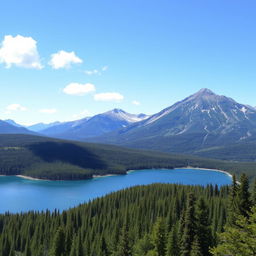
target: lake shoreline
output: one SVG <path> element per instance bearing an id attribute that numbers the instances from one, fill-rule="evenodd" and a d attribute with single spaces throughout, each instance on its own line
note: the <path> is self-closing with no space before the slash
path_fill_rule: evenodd
<path id="1" fill-rule="evenodd" d="M 36 178 L 30 176 L 22 175 L 14 175 L 17 177 L 24 179 L 30 180 L 34 180 L 38 181 L 43 180 L 48 181 L 46 179 L 42 179 Z"/>
<path id="2" fill-rule="evenodd" d="M 180 169 L 191 169 L 204 171 L 204 170 L 208 171 L 212 171 L 219 172 L 223 173 L 227 175 L 231 178 L 232 178 L 232 174 L 226 171 L 217 169 L 205 168 L 196 167 L 188 166 L 184 166 L 186 167 L 173 168 L 173 170 Z M 24 175 L 14 175 L 17 177 L 24 179 L 38 181 L 74 181 L 72 180 L 54 180 L 35 178 L 30 176 Z M 92 175 L 92 177 L 87 180 L 94 179 L 108 177 L 122 175 L 124 174 L 105 174 L 103 175 Z M 129 170 L 125 173 L 128 174 L 129 174 L 135 171 L 141 171 L 139 170 Z M 170 170 L 166 168 L 160 168 L 162 169 L 157 168 L 155 169 L 164 170 Z M 0 175 L 3 176 L 9 176 L 7 175 Z M 86 179 L 82 179 L 80 180 L 84 180 Z"/>
<path id="3" fill-rule="evenodd" d="M 226 171 L 217 169 L 205 168 L 196 167 L 186 166 L 188 167 L 176 168 L 173 169 L 192 169 L 205 171 L 204 170 L 219 172 L 223 173 L 227 175 L 231 178 L 234 176 L 230 173 Z"/>

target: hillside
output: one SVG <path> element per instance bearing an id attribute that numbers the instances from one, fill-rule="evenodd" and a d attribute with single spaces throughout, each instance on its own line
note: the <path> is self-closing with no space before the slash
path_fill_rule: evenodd
<path id="1" fill-rule="evenodd" d="M 241 142 L 244 145 L 249 142 L 256 142 L 256 109 L 249 106 L 238 103 L 232 99 L 225 96 L 217 95 L 208 89 L 201 89 L 200 91 L 146 119 L 106 135 L 86 140 L 89 141 L 100 142 L 125 146 L 133 148 L 138 148 L 170 152 L 193 154 L 200 151 L 218 147 L 223 147 Z M 256 161 L 256 151 L 253 155 L 249 157 L 252 161 Z M 246 155 L 243 160 L 249 159 Z M 233 157 L 239 157 L 239 153 Z M 212 157 L 209 153 L 207 156 Z"/>
<path id="2" fill-rule="evenodd" d="M 0 174 L 13 175 L 21 174 L 44 179 L 83 179 L 90 178 L 94 175 L 115 174 L 125 174 L 127 170 L 134 169 L 161 168 L 171 168 L 188 166 L 226 170 L 227 171 L 238 174 L 245 171 L 251 178 L 255 176 L 256 163 L 241 163 L 220 161 L 190 156 L 178 155 L 155 152 L 129 149 L 115 146 L 75 142 L 28 135 L 0 135 Z"/>
<path id="3" fill-rule="evenodd" d="M 145 119 L 147 116 L 143 114 L 136 115 L 128 113 L 120 109 L 114 109 L 104 113 L 74 121 L 57 124 L 50 127 L 46 129 L 41 130 L 40 133 L 44 135 L 58 138 L 79 140 L 83 140 L 86 138 L 100 136 L 107 133 L 114 131 Z"/>
<path id="4" fill-rule="evenodd" d="M 20 126 L 13 121 L 12 120 L 8 120 L 4 121 L 0 120 L 0 134 L 35 134 L 33 135 L 37 134 L 25 128 L 21 126 Z"/>

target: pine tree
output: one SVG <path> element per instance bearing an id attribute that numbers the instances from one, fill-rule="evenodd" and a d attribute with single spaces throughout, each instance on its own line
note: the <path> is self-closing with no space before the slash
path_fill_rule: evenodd
<path id="1" fill-rule="evenodd" d="M 234 176 L 233 174 L 232 179 L 232 185 L 230 189 L 229 196 L 228 213 L 227 223 L 230 227 L 231 226 L 235 224 L 236 216 L 238 210 L 237 201 L 238 185 L 235 174 Z"/>
<path id="2" fill-rule="evenodd" d="M 81 233 L 79 233 L 77 240 L 77 241 L 76 256 L 84 256 L 83 249 L 83 243 L 82 242 Z"/>
<path id="3" fill-rule="evenodd" d="M 198 235 L 195 235 L 194 240 L 192 244 L 192 246 L 190 256 L 204 256 L 207 254 L 203 254 L 201 248 L 201 244 L 200 244 Z"/>
<path id="4" fill-rule="evenodd" d="M 101 254 L 99 255 L 104 256 L 108 256 L 109 255 L 109 251 L 107 246 L 106 241 L 104 237 L 102 237 L 101 240 L 100 244 L 100 248 Z"/>
<path id="5" fill-rule="evenodd" d="M 125 223 L 123 229 L 122 227 L 121 237 L 120 237 L 118 246 L 116 256 L 131 256 L 131 251 L 129 235 L 128 229 L 128 225 L 126 224 Z"/>
<path id="6" fill-rule="evenodd" d="M 179 246 L 180 243 L 179 242 L 177 229 L 177 225 L 174 225 L 172 229 L 170 233 L 169 233 L 167 245 L 167 251 L 166 256 L 179 256 L 180 249 Z"/>
<path id="7" fill-rule="evenodd" d="M 195 198 L 193 194 L 191 192 L 188 197 L 186 210 L 185 214 L 184 231 L 182 238 L 181 245 L 181 256 L 190 256 L 193 240 L 194 242 L 194 237 L 196 233 L 196 226 L 195 207 Z"/>
<path id="8" fill-rule="evenodd" d="M 81 240 L 81 236 L 79 233 L 78 235 L 74 235 L 73 238 L 71 249 L 69 256 L 84 256 L 83 249 L 82 241 Z"/>
<path id="9" fill-rule="evenodd" d="M 251 210 L 252 204 L 250 198 L 249 188 L 249 184 L 248 177 L 244 174 L 241 175 L 240 184 L 237 192 L 238 202 L 238 214 L 248 217 Z"/>
<path id="10" fill-rule="evenodd" d="M 77 241 L 75 234 L 73 237 L 70 253 L 70 256 L 76 256 Z"/>
<path id="11" fill-rule="evenodd" d="M 220 256 L 232 255 L 233 256 L 251 256 L 256 255 L 256 244 L 255 240 L 256 236 L 256 207 L 254 207 L 248 217 L 243 216 L 239 215 L 236 221 L 236 225 L 232 226 L 233 227 L 228 226 L 225 231 L 221 234 L 219 238 L 220 242 L 217 247 L 212 250 L 213 255 Z"/>
<path id="12" fill-rule="evenodd" d="M 50 256 L 60 256 L 64 255 L 65 251 L 65 234 L 63 228 L 60 227 L 57 231 L 54 238 L 53 243 L 50 254 Z"/>
<path id="13" fill-rule="evenodd" d="M 136 244 L 134 245 L 133 250 L 133 256 L 144 256 L 148 255 L 148 253 L 154 249 L 154 245 L 153 245 L 149 235 L 147 233 L 142 239 L 138 240 Z"/>
<path id="14" fill-rule="evenodd" d="M 155 249 L 154 249 L 158 256 L 164 256 L 166 252 L 166 224 L 163 218 L 158 218 L 155 224 L 154 225 L 152 235 L 152 239 Z"/>
<path id="15" fill-rule="evenodd" d="M 197 217 L 197 238 L 198 246 L 200 246 L 200 251 L 202 255 L 206 256 L 210 255 L 209 250 L 210 246 L 212 245 L 212 241 L 211 230 L 209 220 L 209 210 L 205 203 L 205 201 L 201 198 L 200 198 L 197 205 L 197 209 L 196 213 Z"/>

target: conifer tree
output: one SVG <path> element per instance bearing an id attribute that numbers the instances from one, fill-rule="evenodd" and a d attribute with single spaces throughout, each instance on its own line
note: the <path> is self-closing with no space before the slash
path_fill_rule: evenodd
<path id="1" fill-rule="evenodd" d="M 128 225 L 126 224 L 125 223 L 123 229 L 122 227 L 121 237 L 120 237 L 118 246 L 116 256 L 131 256 L 131 249 L 129 236 Z"/>
<path id="2" fill-rule="evenodd" d="M 81 236 L 79 233 L 78 235 L 74 235 L 73 238 L 71 249 L 69 256 L 84 256 L 83 249 L 82 241 L 81 240 Z"/>
<path id="3" fill-rule="evenodd" d="M 242 215 L 243 216 L 248 217 L 251 210 L 252 204 L 250 198 L 249 188 L 249 184 L 248 177 L 244 174 L 241 175 L 240 184 L 237 192 L 238 202 L 238 214 Z"/>
<path id="4" fill-rule="evenodd" d="M 178 236 L 177 225 L 174 225 L 171 231 L 168 236 L 167 249 L 167 251 L 166 256 L 179 256 L 180 249 L 179 246 L 180 243 L 179 242 Z"/>
<path id="5" fill-rule="evenodd" d="M 236 225 L 232 226 L 233 227 L 228 226 L 224 232 L 220 236 L 220 242 L 218 246 L 212 250 L 213 255 L 220 256 L 232 255 L 233 256 L 251 256 L 256 255 L 256 244 L 255 240 L 256 236 L 256 207 L 252 207 L 252 213 L 249 213 L 249 216 L 247 217 L 240 215 L 236 221 Z"/>
<path id="6" fill-rule="evenodd" d="M 75 234 L 73 237 L 70 253 L 70 256 L 76 256 L 77 241 Z"/>
<path id="7" fill-rule="evenodd" d="M 57 231 L 54 238 L 53 243 L 50 254 L 50 256 L 60 256 L 64 255 L 65 251 L 65 236 L 64 231 L 62 227 L 60 227 Z"/>
<path id="8" fill-rule="evenodd" d="M 152 241 L 154 245 L 155 249 L 154 249 L 158 256 L 165 256 L 166 250 L 166 224 L 163 218 L 158 218 L 155 224 L 154 225 L 152 235 Z"/>
<path id="9" fill-rule="evenodd" d="M 79 233 L 77 240 L 77 241 L 76 256 L 84 256 L 83 249 L 83 243 L 82 242 L 81 233 Z"/>
<path id="10" fill-rule="evenodd" d="M 197 240 L 194 239 L 195 242 L 198 242 L 198 246 L 200 246 L 200 251 L 202 255 L 206 256 L 210 255 L 209 250 L 209 249 L 212 244 L 212 239 L 210 226 L 209 219 L 209 210 L 205 202 L 202 198 L 200 198 L 197 204 L 197 214 L 196 212 L 197 218 Z"/>
<path id="11" fill-rule="evenodd" d="M 154 249 L 154 245 L 153 245 L 150 237 L 149 234 L 145 234 L 144 237 L 137 241 L 133 248 L 133 256 L 144 256 L 148 255 L 148 253 Z"/>
<path id="12" fill-rule="evenodd" d="M 194 242 L 194 237 L 196 233 L 196 226 L 195 207 L 195 198 L 193 193 L 190 193 L 188 197 L 185 215 L 184 230 L 181 243 L 181 256 L 190 256 L 193 240 Z"/>
<path id="13" fill-rule="evenodd" d="M 201 244 L 200 244 L 198 235 L 195 235 L 194 240 L 192 244 L 192 246 L 190 256 L 204 256 L 207 255 L 202 253 Z"/>
<path id="14" fill-rule="evenodd" d="M 230 227 L 231 226 L 235 224 L 236 216 L 238 210 L 236 209 L 238 208 L 237 203 L 237 201 L 238 185 L 235 174 L 234 176 L 233 174 L 232 179 L 232 184 L 230 188 L 229 196 L 228 213 L 227 223 Z"/>
<path id="15" fill-rule="evenodd" d="M 100 248 L 101 254 L 99 255 L 104 256 L 108 256 L 109 254 L 109 252 L 106 241 L 104 237 L 101 238 Z"/>

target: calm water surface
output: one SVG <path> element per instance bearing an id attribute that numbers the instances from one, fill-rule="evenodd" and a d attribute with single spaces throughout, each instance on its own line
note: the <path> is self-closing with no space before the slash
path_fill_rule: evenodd
<path id="1" fill-rule="evenodd" d="M 216 184 L 220 186 L 224 185 L 231 184 L 231 179 L 227 174 L 215 171 L 206 170 L 188 169 L 160 170 L 144 170 L 131 172 L 127 175 L 110 176 L 106 177 L 96 178 L 90 180 L 76 181 L 41 181 L 25 179 L 14 176 L 0 176 L 0 193 L 1 197 L 0 210 L 1 213 L 8 211 L 15 213 L 18 212 L 32 210 L 53 210 L 56 208 L 60 210 L 68 209 L 69 208 L 88 201 L 97 197 L 103 196 L 111 192 L 137 185 L 145 185 L 155 183 L 175 183 L 189 185 L 199 185 Z"/>

